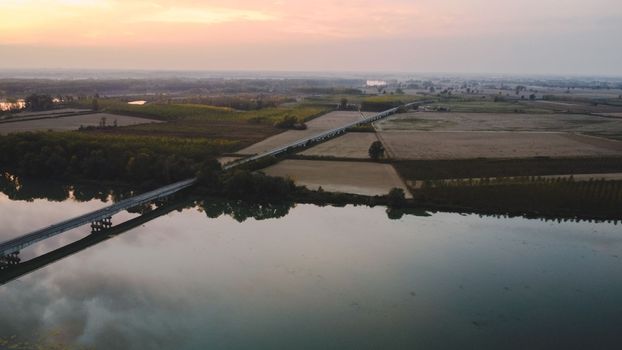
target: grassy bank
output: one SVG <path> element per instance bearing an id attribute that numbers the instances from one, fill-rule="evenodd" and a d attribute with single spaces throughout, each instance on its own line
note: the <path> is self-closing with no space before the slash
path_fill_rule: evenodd
<path id="1" fill-rule="evenodd" d="M 413 191 L 414 202 L 423 206 L 427 205 L 443 208 L 463 209 L 475 212 L 503 214 L 537 215 L 553 217 L 574 217 L 588 219 L 622 219 L 622 181 L 595 181 L 579 182 L 557 179 L 541 179 L 527 182 L 503 181 L 486 183 L 454 185 L 425 186 L 421 189 Z"/>

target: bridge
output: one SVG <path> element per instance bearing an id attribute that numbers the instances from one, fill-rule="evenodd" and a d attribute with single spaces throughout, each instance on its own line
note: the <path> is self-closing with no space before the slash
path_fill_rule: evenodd
<path id="1" fill-rule="evenodd" d="M 130 208 L 142 205 L 167 197 L 193 185 L 197 182 L 198 178 L 193 178 L 182 181 L 120 201 L 107 207 L 49 226 L 10 240 L 0 243 L 0 265 L 13 265 L 19 262 L 17 255 L 19 251 L 33 244 L 75 228 L 91 223 L 94 231 L 98 231 L 110 226 L 110 220 L 113 215 Z M 307 147 L 313 144 L 322 142 L 345 133 L 349 128 L 371 123 L 397 113 L 400 109 L 413 107 L 429 103 L 431 101 L 418 101 L 399 106 L 356 121 L 337 128 L 332 129 L 310 137 L 299 140 L 264 153 L 259 154 L 236 161 L 223 166 L 223 170 L 229 170 L 235 167 L 267 157 L 274 156 L 291 151 L 295 149 Z"/>
<path id="2" fill-rule="evenodd" d="M 175 210 L 182 209 L 191 203 L 190 201 L 181 199 L 173 201 L 146 213 L 110 228 L 105 231 L 93 231 L 90 235 L 49 252 L 26 261 L 20 263 L 19 259 L 15 259 L 14 266 L 4 266 L 9 268 L 2 268 L 0 265 L 0 286 L 20 277 L 25 275 L 72 255 L 131 230 L 159 217 L 167 214 Z"/>
<path id="3" fill-rule="evenodd" d="M 401 109 L 407 108 L 406 109 L 431 103 L 434 101 L 418 101 L 402 105 L 347 124 L 343 126 L 325 131 L 310 137 L 304 138 L 284 146 L 279 147 L 263 153 L 241 159 L 230 163 L 224 166 L 223 169 L 226 170 L 270 156 L 274 156 L 300 148 L 305 148 L 311 145 L 323 142 L 345 133 L 350 128 L 368 124 L 387 117 L 396 113 Z"/>
<path id="4" fill-rule="evenodd" d="M 48 238 L 89 223 L 96 223 L 107 220 L 113 215 L 130 208 L 135 207 L 167 197 L 185 188 L 192 186 L 196 181 L 196 179 L 191 179 L 182 181 L 148 192 L 129 198 L 120 201 L 114 204 L 104 208 L 46 227 L 0 244 L 0 257 L 5 256 L 9 256 L 31 245 Z"/>

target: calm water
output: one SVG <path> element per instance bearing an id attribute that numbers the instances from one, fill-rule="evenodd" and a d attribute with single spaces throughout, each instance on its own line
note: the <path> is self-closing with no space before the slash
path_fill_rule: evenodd
<path id="1" fill-rule="evenodd" d="M 622 231 L 619 225 L 600 223 L 561 223 L 522 219 L 504 219 L 441 213 L 426 217 L 405 215 L 399 220 L 389 220 L 383 208 L 348 207 L 342 208 L 297 205 L 284 217 L 259 221 L 251 218 L 239 223 L 227 214 L 217 217 L 218 211 L 191 208 L 170 213 L 0 286 L 0 336 L 38 342 L 51 337 L 59 343 L 105 349 L 488 349 L 617 348 L 622 340 Z M 102 201 L 12 201 L 0 193 L 0 239 L 4 240 L 65 218 L 105 205 Z M 23 259 L 30 259 L 89 234 L 85 226 L 22 252 Z M 124 214 L 113 221 L 135 218 L 139 214 Z"/>

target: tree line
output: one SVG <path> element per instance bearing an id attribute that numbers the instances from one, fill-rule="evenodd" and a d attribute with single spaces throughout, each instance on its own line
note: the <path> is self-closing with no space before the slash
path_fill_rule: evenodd
<path id="1" fill-rule="evenodd" d="M 0 137 L 0 169 L 22 176 L 45 178 L 110 181 L 155 186 L 193 177 L 202 169 L 209 168 L 220 169 L 214 157 L 227 147 L 215 141 L 157 137 L 140 137 L 120 135 L 84 135 L 73 133 L 49 133 L 41 132 L 13 134 Z"/>

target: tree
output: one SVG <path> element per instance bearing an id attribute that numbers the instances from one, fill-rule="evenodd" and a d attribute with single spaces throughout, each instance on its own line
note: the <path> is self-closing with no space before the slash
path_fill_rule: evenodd
<path id="1" fill-rule="evenodd" d="M 404 92 L 401 88 L 397 88 L 395 91 L 396 94 L 404 94 Z"/>
<path id="2" fill-rule="evenodd" d="M 521 91 L 523 91 L 527 89 L 525 86 L 521 85 L 517 85 L 515 89 L 516 95 L 519 95 Z"/>
<path id="3" fill-rule="evenodd" d="M 346 110 L 348 106 L 348 99 L 346 98 L 342 98 L 340 101 L 339 109 L 344 110 Z"/>
<path id="4" fill-rule="evenodd" d="M 91 105 L 91 109 L 94 111 L 98 111 L 99 109 L 99 105 L 97 97 L 96 99 L 95 97 L 92 101 Z"/>
<path id="5" fill-rule="evenodd" d="M 381 142 L 379 141 L 374 141 L 370 146 L 369 150 L 368 151 L 370 158 L 374 160 L 377 160 L 384 156 L 385 150 Z"/>
<path id="6" fill-rule="evenodd" d="M 53 106 L 53 100 L 52 96 L 46 95 L 33 94 L 25 98 L 25 104 L 27 109 L 33 111 L 39 111 L 51 109 Z"/>
<path id="7" fill-rule="evenodd" d="M 536 95 L 535 94 L 531 94 L 530 96 L 529 94 L 529 99 L 531 100 L 535 100 L 536 99 Z"/>
<path id="8" fill-rule="evenodd" d="M 298 118 L 298 117 L 291 115 L 286 115 L 280 120 L 274 123 L 274 126 L 281 129 L 288 129 L 303 130 L 307 128 L 306 124 L 304 122 L 300 122 Z"/>
<path id="9" fill-rule="evenodd" d="M 392 189 L 391 189 L 387 196 L 388 205 L 394 208 L 398 208 L 403 206 L 405 202 L 405 193 L 403 189 L 399 188 L 394 188 Z"/>

